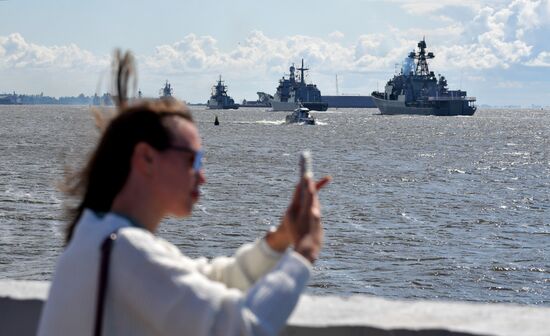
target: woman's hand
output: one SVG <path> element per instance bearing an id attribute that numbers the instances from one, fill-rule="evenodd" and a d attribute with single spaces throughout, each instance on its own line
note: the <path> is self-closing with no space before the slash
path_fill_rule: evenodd
<path id="1" fill-rule="evenodd" d="M 267 235 L 266 240 L 270 247 L 277 251 L 284 252 L 292 243 L 295 247 L 295 250 L 312 262 L 317 258 L 322 245 L 323 233 L 321 222 L 320 207 L 317 192 L 331 180 L 331 177 L 325 177 L 315 183 L 311 179 L 303 178 L 295 189 L 293 199 L 286 212 L 281 223 L 277 229 Z"/>

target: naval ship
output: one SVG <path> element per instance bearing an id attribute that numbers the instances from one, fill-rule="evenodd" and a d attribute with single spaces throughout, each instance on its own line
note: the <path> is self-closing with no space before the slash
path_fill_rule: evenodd
<path id="1" fill-rule="evenodd" d="M 304 74 L 305 71 L 309 70 L 308 68 L 304 68 L 304 62 L 302 58 L 302 64 L 301 68 L 296 69 L 293 64 L 290 68 L 290 74 L 288 80 L 284 77 L 280 80 L 274 96 L 270 101 L 271 105 L 273 111 L 293 111 L 302 106 L 311 110 L 326 111 L 328 107 L 327 103 L 322 101 L 320 90 L 313 84 L 306 84 Z M 295 72 L 297 69 L 301 73 L 297 76 Z"/>
<path id="2" fill-rule="evenodd" d="M 160 98 L 168 98 L 172 97 L 173 90 L 170 83 L 166 79 L 165 86 L 162 88 L 161 88 L 159 92 Z M 140 90 L 140 94 L 141 96 L 141 92 Z"/>
<path id="3" fill-rule="evenodd" d="M 253 101 L 244 99 L 241 104 L 240 107 L 271 107 L 271 103 L 270 102 L 274 97 L 271 95 L 264 92 L 257 92 L 258 98 L 257 100 Z"/>
<path id="4" fill-rule="evenodd" d="M 372 97 L 381 114 L 391 115 L 402 114 L 435 115 L 441 116 L 472 115 L 476 112 L 475 97 L 468 97 L 466 91 L 458 90 L 448 90 L 446 78 L 440 75 L 436 77 L 433 71 L 429 71 L 427 60 L 436 57 L 432 52 L 426 52 L 426 43 L 424 38 L 418 44 L 418 51 L 410 52 L 402 67 L 401 72 L 388 81 L 384 92 L 372 91 Z"/>
<path id="5" fill-rule="evenodd" d="M 222 80 L 220 75 L 219 79 L 216 85 L 213 86 L 211 96 L 207 103 L 207 107 L 210 109 L 238 109 L 240 105 L 235 104 L 234 100 L 227 93 L 227 87 Z"/>

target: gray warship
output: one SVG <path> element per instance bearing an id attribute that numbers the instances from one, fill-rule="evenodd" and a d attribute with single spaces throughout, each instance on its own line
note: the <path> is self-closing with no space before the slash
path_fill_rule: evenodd
<path id="1" fill-rule="evenodd" d="M 160 98 L 168 98 L 172 97 L 173 90 L 170 83 L 166 79 L 165 86 L 162 88 L 161 88 L 159 92 Z M 140 93 L 141 95 L 141 90 Z"/>
<path id="2" fill-rule="evenodd" d="M 210 109 L 238 109 L 239 105 L 235 103 L 233 99 L 227 94 L 227 87 L 222 80 L 221 75 L 220 75 L 219 79 L 216 85 L 213 86 L 211 96 L 207 103 L 207 107 Z"/>
<path id="3" fill-rule="evenodd" d="M 475 97 L 468 97 L 466 91 L 458 90 L 448 90 L 446 78 L 440 75 L 436 77 L 433 71 L 429 71 L 427 60 L 436 57 L 432 52 L 426 52 L 425 38 L 418 43 L 418 51 L 410 52 L 402 67 L 401 72 L 388 81 L 384 92 L 372 91 L 372 99 L 383 115 L 407 114 L 447 116 L 466 115 L 472 115 L 476 112 Z"/>
<path id="4" fill-rule="evenodd" d="M 280 80 L 274 96 L 270 101 L 271 105 L 273 111 L 293 111 L 301 106 L 305 107 L 311 110 L 326 111 L 328 107 L 327 103 L 322 101 L 321 93 L 315 84 L 306 84 L 305 81 L 304 72 L 310 69 L 304 67 L 304 62 L 302 58 L 302 64 L 301 68 L 296 69 L 293 64 L 290 68 L 290 74 L 288 80 L 284 77 Z M 300 74 L 298 80 L 294 70 L 299 70 Z"/>
<path id="5" fill-rule="evenodd" d="M 241 104 L 240 107 L 271 107 L 271 103 L 270 102 L 274 97 L 271 95 L 264 92 L 257 92 L 258 98 L 257 100 L 253 101 L 244 99 Z"/>

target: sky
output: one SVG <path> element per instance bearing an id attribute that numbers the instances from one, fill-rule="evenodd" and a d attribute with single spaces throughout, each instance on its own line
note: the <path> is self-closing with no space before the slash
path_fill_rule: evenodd
<path id="1" fill-rule="evenodd" d="M 0 0 L 0 91 L 56 96 L 90 95 L 110 91 L 110 58 L 115 48 L 132 51 L 137 59 L 139 89 L 148 97 L 156 97 L 167 79 L 172 84 L 175 97 L 194 103 L 206 103 L 212 87 L 220 75 L 228 86 L 228 92 L 236 101 L 257 99 L 256 91 L 274 94 L 279 79 L 288 74 L 288 67 L 303 60 L 310 70 L 305 81 L 316 84 L 323 95 L 335 95 L 337 85 L 339 94 L 369 94 L 375 90 L 381 90 L 422 38 L 436 57 L 428 63 L 431 71 L 446 76 L 450 89 L 464 89 L 481 104 L 495 105 L 550 106 L 550 0 L 478 1 L 463 0 L 379 1 L 353 0 L 326 1 L 322 0 L 276 1 L 246 0 L 220 1 L 135 0 L 97 1 L 51 0 Z"/>

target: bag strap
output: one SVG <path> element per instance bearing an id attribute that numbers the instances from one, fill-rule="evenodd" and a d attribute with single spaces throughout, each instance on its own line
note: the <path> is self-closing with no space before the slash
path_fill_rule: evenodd
<path id="1" fill-rule="evenodd" d="M 109 270 L 110 256 L 112 248 L 113 243 L 117 238 L 117 230 L 109 235 L 103 242 L 101 246 L 101 254 L 100 269 L 98 283 L 98 288 L 96 304 L 96 316 L 95 321 L 94 336 L 100 336 L 102 331 L 102 325 L 104 312 L 105 299 L 107 287 L 107 283 Z"/>

